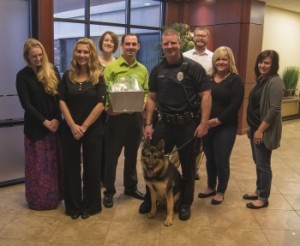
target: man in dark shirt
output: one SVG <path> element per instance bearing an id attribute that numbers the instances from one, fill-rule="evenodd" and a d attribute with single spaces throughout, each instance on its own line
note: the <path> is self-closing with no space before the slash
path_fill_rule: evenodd
<path id="1" fill-rule="evenodd" d="M 191 217 L 191 212 L 190 208 L 193 201 L 195 177 L 195 164 L 197 149 L 195 148 L 197 139 L 207 134 L 208 130 L 208 121 L 211 109 L 211 95 L 208 81 L 209 80 L 203 67 L 196 62 L 188 58 L 184 58 L 180 52 L 180 38 L 178 32 L 172 29 L 167 29 L 162 35 L 162 47 L 165 57 L 162 62 L 155 66 L 150 74 L 149 87 L 149 96 L 146 103 L 146 119 L 144 133 L 145 138 L 151 138 L 152 144 L 156 144 L 159 140 L 164 139 L 165 143 L 165 152 L 170 153 L 174 146 L 180 148 L 179 153 L 182 169 L 182 182 L 181 199 L 179 207 L 179 219 L 183 220 L 187 220 Z M 150 195 L 148 190 L 144 201 L 139 208 L 139 213 L 145 213 L 149 212 L 151 208 Z M 159 113 L 159 119 L 155 127 L 155 131 L 152 130 L 152 116 L 156 105 Z M 201 116 L 196 115 L 200 113 L 200 104 L 201 106 Z"/>

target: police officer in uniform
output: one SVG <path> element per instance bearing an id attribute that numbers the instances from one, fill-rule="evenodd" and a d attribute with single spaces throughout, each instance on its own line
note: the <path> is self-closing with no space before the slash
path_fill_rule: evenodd
<path id="1" fill-rule="evenodd" d="M 146 118 L 144 132 L 144 138 L 151 138 L 151 143 L 155 145 L 161 139 L 165 139 L 165 153 L 170 153 L 175 145 L 179 150 L 179 155 L 182 171 L 182 185 L 181 198 L 179 206 L 179 220 L 188 220 L 191 215 L 191 207 L 194 195 L 195 173 L 195 164 L 197 152 L 197 140 L 208 133 L 208 124 L 211 108 L 211 94 L 209 84 L 209 79 L 203 67 L 198 63 L 188 58 L 183 57 L 180 51 L 180 37 L 178 32 L 173 29 L 167 29 L 162 35 L 162 47 L 165 57 L 159 64 L 154 67 L 150 75 L 149 86 L 149 95 L 146 104 Z M 150 194 L 148 189 L 144 200 L 139 209 L 139 213 L 148 213 L 151 209 Z M 152 117 L 156 106 L 158 110 L 159 118 L 154 131 L 152 127 Z M 201 116 L 199 115 L 201 110 Z"/>

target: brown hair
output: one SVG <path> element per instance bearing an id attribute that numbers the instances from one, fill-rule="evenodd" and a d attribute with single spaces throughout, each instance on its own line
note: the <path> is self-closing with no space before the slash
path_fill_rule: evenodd
<path id="1" fill-rule="evenodd" d="M 257 57 L 254 69 L 256 77 L 257 80 L 261 74 L 260 73 L 258 67 L 258 63 L 260 63 L 269 56 L 271 59 L 271 66 L 270 70 L 268 74 L 268 77 L 278 74 L 279 66 L 279 57 L 278 53 L 274 50 L 265 50 L 261 52 Z"/>
<path id="2" fill-rule="evenodd" d="M 117 50 L 119 41 L 118 42 L 118 38 L 117 36 L 114 32 L 110 31 L 107 31 L 103 33 L 99 41 L 98 46 L 100 50 L 100 51 L 104 51 L 103 50 L 102 46 L 106 35 L 110 35 L 113 41 L 114 45 L 113 53 Z"/>
<path id="3" fill-rule="evenodd" d="M 127 33 L 123 35 L 121 39 L 121 43 L 124 44 L 125 38 L 128 36 L 133 36 L 137 38 L 137 42 L 140 43 L 139 36 L 137 34 L 133 33 Z"/>

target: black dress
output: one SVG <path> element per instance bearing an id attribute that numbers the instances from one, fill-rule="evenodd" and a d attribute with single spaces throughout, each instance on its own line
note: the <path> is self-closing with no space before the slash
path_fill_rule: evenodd
<path id="1" fill-rule="evenodd" d="M 64 155 L 64 164 L 65 206 L 67 215 L 81 214 L 83 213 L 94 214 L 101 211 L 100 172 L 101 154 L 104 126 L 104 119 L 102 114 L 88 129 L 82 139 L 76 140 L 73 136 L 70 128 L 64 119 L 62 123 L 62 135 Z M 93 86 L 88 80 L 83 83 L 75 83 L 71 82 L 67 72 L 66 72 L 59 87 L 59 99 L 66 103 L 74 121 L 78 125 L 82 125 L 85 120 L 91 112 L 94 107 L 101 101 L 105 105 L 106 88 L 102 75 L 99 79 L 99 83 Z"/>

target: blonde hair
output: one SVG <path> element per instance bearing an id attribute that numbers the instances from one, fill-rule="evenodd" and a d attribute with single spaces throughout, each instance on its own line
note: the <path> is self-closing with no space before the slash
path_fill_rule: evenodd
<path id="1" fill-rule="evenodd" d="M 53 66 L 49 61 L 48 56 L 44 47 L 38 40 L 31 38 L 25 41 L 23 49 L 23 57 L 30 66 L 30 62 L 28 57 L 29 53 L 32 48 L 40 48 L 42 51 L 42 59 L 41 64 L 42 62 L 41 68 L 37 70 L 37 74 L 36 74 L 38 81 L 42 84 L 44 89 L 47 94 L 54 95 L 58 94 L 58 78 Z"/>
<path id="2" fill-rule="evenodd" d="M 167 28 L 162 34 L 162 36 L 177 36 L 179 43 L 181 42 L 180 33 L 176 30 L 172 28 Z"/>
<path id="3" fill-rule="evenodd" d="M 215 63 L 218 58 L 219 58 L 227 55 L 229 60 L 229 72 L 232 73 L 238 74 L 238 71 L 236 67 L 235 62 L 234 56 L 232 50 L 228 47 L 224 46 L 220 46 L 222 47 L 217 48 L 214 52 L 212 59 L 213 71 L 213 75 L 215 75 L 217 71 L 216 72 Z"/>
<path id="4" fill-rule="evenodd" d="M 88 69 L 89 79 L 93 85 L 99 83 L 99 77 L 102 73 L 102 69 L 98 60 L 98 58 L 96 48 L 94 43 L 91 39 L 87 38 L 81 38 L 75 43 L 71 62 L 71 68 L 69 71 L 69 76 L 71 80 L 71 81 L 75 83 L 77 76 L 79 73 L 79 67 L 76 61 L 75 56 L 78 45 L 82 44 L 88 46 L 90 56 L 89 58 L 88 65 Z"/>

